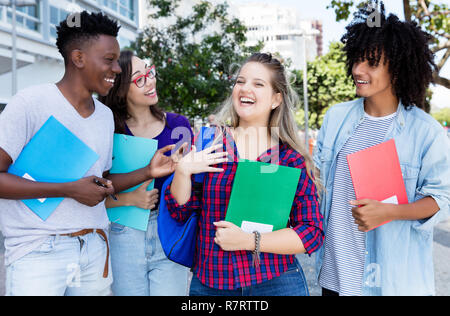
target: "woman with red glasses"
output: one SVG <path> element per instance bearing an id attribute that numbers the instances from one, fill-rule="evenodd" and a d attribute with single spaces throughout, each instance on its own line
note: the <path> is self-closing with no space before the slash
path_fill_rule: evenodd
<path id="1" fill-rule="evenodd" d="M 164 296 L 173 295 L 182 296 L 187 295 L 188 285 L 188 269 L 169 260 L 165 255 L 160 243 L 157 231 L 157 212 L 161 187 L 167 177 L 146 181 L 137 190 L 127 193 L 121 193 L 117 195 L 117 201 L 108 198 L 105 205 L 109 208 L 124 206 L 136 206 L 151 211 L 147 232 L 141 231 L 115 223 L 111 223 L 110 239 L 110 251 L 114 282 L 112 287 L 114 295 L 119 296 L 125 295 L 136 296 Z M 116 133 L 158 140 L 158 148 L 173 144 L 191 143 L 192 132 L 188 119 L 183 116 L 162 111 L 157 105 L 158 101 L 156 73 L 155 66 L 150 66 L 144 61 L 136 56 L 130 51 L 122 51 L 119 62 L 123 72 L 116 78 L 114 85 L 109 94 L 100 100 L 114 112 Z M 146 190 L 151 181 L 155 181 L 154 190 L 150 191 Z"/>

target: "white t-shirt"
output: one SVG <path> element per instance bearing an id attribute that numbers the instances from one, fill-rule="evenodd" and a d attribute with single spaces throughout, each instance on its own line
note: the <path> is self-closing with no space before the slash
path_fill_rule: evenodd
<path id="1" fill-rule="evenodd" d="M 25 146 L 48 119 L 52 115 L 88 146 L 97 153 L 100 157 L 85 176 L 95 176 L 102 177 L 103 173 L 111 168 L 114 126 L 113 114 L 110 109 L 95 99 L 95 112 L 87 118 L 83 118 L 67 100 L 54 83 L 32 87 L 21 91 L 15 96 L 0 115 L 0 147 L 9 154 L 14 163 Z M 45 222 L 37 216 L 20 200 L 12 200 L 0 199 L 0 226 L 5 239 L 5 263 L 8 265 L 37 248 L 47 239 L 49 235 L 70 233 L 90 228 L 97 229 L 106 229 L 109 224 L 104 202 L 94 207 L 89 207 L 69 198 L 65 198 Z"/>

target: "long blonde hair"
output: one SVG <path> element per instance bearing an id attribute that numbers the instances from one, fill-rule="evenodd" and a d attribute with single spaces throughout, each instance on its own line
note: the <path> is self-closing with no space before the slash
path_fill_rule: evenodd
<path id="1" fill-rule="evenodd" d="M 269 119 L 268 130 L 272 137 L 276 137 L 296 151 L 304 157 L 308 174 L 319 189 L 318 180 L 312 176 L 314 173 L 313 162 L 309 153 L 304 147 L 298 133 L 298 128 L 294 118 L 294 110 L 299 104 L 299 98 L 296 92 L 292 88 L 288 79 L 288 75 L 285 68 L 278 59 L 273 58 L 271 54 L 259 53 L 255 53 L 247 59 L 237 72 L 238 74 L 244 65 L 250 62 L 257 62 L 262 64 L 268 68 L 272 73 L 272 80 L 271 84 L 275 93 L 281 93 L 282 97 L 282 101 L 281 105 L 274 109 L 271 113 Z M 231 94 L 216 113 L 216 122 L 219 126 L 224 127 L 228 125 L 236 129 L 239 125 L 239 117 L 234 108 Z M 275 135 L 272 133 L 278 133 Z"/>

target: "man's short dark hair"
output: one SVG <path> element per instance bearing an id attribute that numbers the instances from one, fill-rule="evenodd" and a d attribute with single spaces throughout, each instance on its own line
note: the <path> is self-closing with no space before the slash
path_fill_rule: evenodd
<path id="1" fill-rule="evenodd" d="M 353 64 L 367 60 L 371 66 L 378 66 L 383 52 L 388 66 L 394 91 L 405 107 L 416 106 L 424 109 L 426 92 L 429 85 L 433 80 L 433 71 L 436 66 L 434 62 L 434 55 L 428 47 L 432 37 L 425 32 L 414 22 L 403 22 L 395 15 L 391 14 L 386 18 L 383 2 L 371 1 L 357 12 L 351 24 L 346 27 L 347 33 L 340 39 L 345 45 L 344 50 L 347 56 L 348 75 L 352 75 Z M 374 24 L 371 20 L 374 16 L 378 22 Z M 376 7 L 378 12 L 374 11 Z"/>
<path id="2" fill-rule="evenodd" d="M 74 14 L 80 15 L 73 18 L 78 22 L 73 25 L 70 20 L 71 16 L 67 19 L 61 22 L 57 28 L 57 38 L 56 45 L 67 65 L 68 58 L 70 51 L 90 40 L 96 38 L 100 35 L 109 35 L 115 37 L 117 37 L 120 27 L 117 22 L 111 19 L 102 13 L 89 13 L 86 11 Z"/>

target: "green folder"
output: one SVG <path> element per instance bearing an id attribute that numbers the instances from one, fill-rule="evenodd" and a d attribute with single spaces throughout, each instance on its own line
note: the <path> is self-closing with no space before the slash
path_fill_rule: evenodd
<path id="1" fill-rule="evenodd" d="M 115 174 L 128 173 L 144 167 L 148 165 L 156 152 L 158 148 L 158 141 L 156 140 L 119 134 L 114 134 L 113 157 L 113 164 L 110 173 Z M 116 223 L 143 231 L 147 231 L 148 222 L 150 214 L 150 210 L 143 209 L 133 206 L 122 206 L 124 207 L 109 208 L 107 211 L 109 219 L 112 223 Z M 147 191 L 154 189 L 154 180 L 147 188 Z M 135 190 L 141 185 L 139 185 L 123 192 L 130 192 Z"/>
<path id="2" fill-rule="evenodd" d="M 225 220 L 233 223 L 240 227 L 247 232 L 252 232 L 256 230 L 262 233 L 279 230 L 287 227 L 288 222 L 299 180 L 300 179 L 301 169 L 282 166 L 254 161 L 240 160 L 238 164 Z"/>

